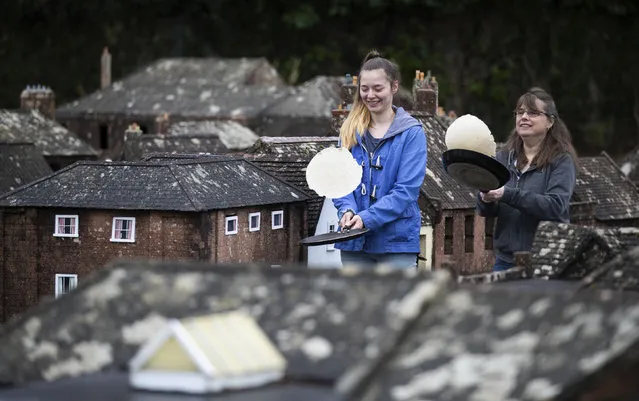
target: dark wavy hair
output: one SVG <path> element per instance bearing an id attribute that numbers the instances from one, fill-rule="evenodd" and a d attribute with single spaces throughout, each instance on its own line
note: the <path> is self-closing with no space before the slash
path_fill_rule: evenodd
<path id="1" fill-rule="evenodd" d="M 516 109 L 523 109 L 542 112 L 551 120 L 552 124 L 540 147 L 539 152 L 531 162 L 541 169 L 551 164 L 555 158 L 563 154 L 568 153 L 577 167 L 578 161 L 576 152 L 572 143 L 571 134 L 564 122 L 560 118 L 554 101 L 550 94 L 538 87 L 533 87 L 519 97 L 516 105 Z M 511 133 L 506 143 L 506 148 L 515 152 L 517 163 L 517 167 L 521 169 L 528 163 L 524 150 L 523 141 L 514 128 Z M 538 98 L 544 105 L 544 109 L 539 111 L 536 102 Z"/>

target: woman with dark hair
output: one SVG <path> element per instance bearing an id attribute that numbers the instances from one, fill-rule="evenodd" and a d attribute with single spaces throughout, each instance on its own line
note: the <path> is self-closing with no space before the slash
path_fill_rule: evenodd
<path id="1" fill-rule="evenodd" d="M 571 141 L 571 135 L 567 127 L 559 117 L 556 106 L 551 96 L 545 90 L 534 87 L 519 98 L 514 111 L 515 127 L 507 141 L 505 149 L 497 153 L 497 159 L 510 169 L 511 178 L 505 186 L 498 189 L 478 194 L 477 209 L 480 215 L 486 217 L 497 217 L 494 235 L 495 263 L 493 271 L 505 270 L 513 266 L 513 254 L 518 251 L 530 251 L 539 221 L 548 221 L 569 222 L 569 203 L 574 190 L 576 180 L 577 156 Z"/>
<path id="2" fill-rule="evenodd" d="M 340 130 L 340 146 L 348 148 L 355 159 L 363 168 L 362 180 L 358 188 L 347 196 L 332 200 L 338 212 L 340 228 L 356 229 L 366 227 L 370 231 L 363 236 L 349 241 L 337 243 L 334 248 L 340 249 L 342 264 L 368 265 L 385 264 L 395 268 L 405 268 L 416 267 L 420 246 L 419 237 L 421 222 L 421 214 L 417 201 L 426 170 L 427 149 L 425 134 L 421 123 L 400 107 L 393 106 L 393 95 L 398 91 L 400 76 L 398 66 L 375 51 L 371 51 L 365 58 L 360 69 L 357 89 L 352 107 Z"/>

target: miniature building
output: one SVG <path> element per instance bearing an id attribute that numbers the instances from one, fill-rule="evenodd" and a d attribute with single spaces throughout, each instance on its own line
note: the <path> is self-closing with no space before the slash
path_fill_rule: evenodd
<path id="1" fill-rule="evenodd" d="M 245 389 L 259 386 L 282 379 L 286 369 L 286 360 L 251 316 L 241 312 L 228 312 L 203 316 L 170 320 L 165 327 L 144 344 L 129 364 L 130 383 L 134 388 L 155 391 L 175 391 L 189 393 L 200 393 L 219 392 L 230 389 Z"/>
<path id="2" fill-rule="evenodd" d="M 206 153 L 215 154 L 237 153 L 250 148 L 259 138 L 250 128 L 233 121 L 183 121 L 170 124 L 165 134 L 145 134 L 140 130 L 135 133 L 129 128 L 125 133 L 124 146 L 124 160 L 132 161 L 139 160 L 146 154 L 158 153 L 181 154 Z"/>
<path id="3" fill-rule="evenodd" d="M 639 334 L 634 328 L 639 324 L 638 294 L 631 289 L 622 293 L 606 290 L 602 291 L 573 282 L 531 279 L 477 286 L 455 284 L 445 271 L 422 273 L 403 271 L 307 270 L 292 266 L 272 270 L 253 266 L 220 266 L 205 264 L 137 261 L 115 263 L 62 299 L 39 305 L 3 327 L 0 337 L 0 382 L 6 385 L 0 390 L 2 400 L 41 398 L 55 394 L 59 400 L 89 387 L 95 400 L 128 399 L 163 400 L 169 395 L 131 390 L 127 365 L 145 343 L 154 340 L 171 319 L 183 319 L 178 327 L 185 327 L 189 317 L 243 310 L 253 318 L 287 361 L 285 379 L 257 388 L 214 394 L 217 401 L 279 400 L 283 401 L 428 400 L 634 400 L 639 394 L 637 379 Z M 637 253 L 615 258 L 628 269 L 636 269 Z M 157 364 L 172 367 L 178 362 L 159 358 Z M 216 331 L 215 336 L 229 337 L 232 330 Z M 158 348 L 160 357 L 168 355 Z"/>
<path id="4" fill-rule="evenodd" d="M 299 244 L 305 223 L 307 195 L 240 157 L 226 157 L 200 159 L 161 159 L 138 162 L 79 162 L 43 179 L 24 186 L 0 198 L 0 235 L 4 246 L 0 248 L 0 265 L 3 284 L 0 288 L 0 322 L 20 313 L 43 298 L 60 295 L 114 258 L 133 258 L 144 257 L 162 260 L 184 259 L 210 261 L 214 263 L 237 263 L 260 262 L 274 264 L 294 263 L 303 260 L 303 250 Z"/>
<path id="5" fill-rule="evenodd" d="M 96 151 L 72 132 L 52 119 L 46 117 L 37 110 L 0 110 L 0 142 L 7 143 L 33 143 L 54 171 L 81 160 L 94 160 L 98 157 Z"/>
<path id="6" fill-rule="evenodd" d="M 8 143 L 0 142 L 0 195 L 15 189 L 45 176 L 53 172 L 51 168 L 37 149 L 33 143 Z"/>
<path id="7" fill-rule="evenodd" d="M 639 191 L 634 183 L 623 173 L 615 162 L 604 151 L 600 156 L 592 157 L 579 157 L 580 171 L 578 172 L 573 201 L 580 202 L 594 202 L 594 223 L 599 226 L 614 227 L 639 227 Z"/>
<path id="8" fill-rule="evenodd" d="M 261 125 L 260 113 L 268 106 L 290 94 L 293 90 L 288 87 L 267 60 L 262 58 L 242 58 L 234 59 L 212 58 L 178 58 L 174 59 L 161 59 L 106 87 L 76 101 L 62 105 L 56 111 L 57 119 L 78 134 L 106 157 L 116 160 L 122 158 L 124 133 L 130 124 L 137 123 L 145 134 L 162 134 L 157 118 L 167 114 L 171 122 L 202 120 L 232 120 L 252 128 Z"/>

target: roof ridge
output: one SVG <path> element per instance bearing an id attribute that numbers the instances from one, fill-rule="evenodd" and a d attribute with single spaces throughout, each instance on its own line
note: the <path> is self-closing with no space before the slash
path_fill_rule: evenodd
<path id="1" fill-rule="evenodd" d="M 178 185 L 184 193 L 187 198 L 191 204 L 194 210 L 202 211 L 203 209 L 202 207 L 198 207 L 193 200 L 193 199 L 190 195 L 189 191 L 182 185 L 181 181 L 176 175 L 174 168 L 178 166 L 171 164 L 166 165 L 165 163 L 164 167 L 168 167 L 169 171 L 175 179 Z"/>
<path id="2" fill-rule="evenodd" d="M 246 163 L 258 170 L 270 176 L 276 180 L 286 185 L 291 188 L 292 188 L 306 196 L 310 199 L 317 197 L 318 196 L 310 194 L 302 189 L 297 187 L 297 186 L 292 184 L 269 171 L 261 167 L 249 160 L 243 157 L 242 160 Z"/>

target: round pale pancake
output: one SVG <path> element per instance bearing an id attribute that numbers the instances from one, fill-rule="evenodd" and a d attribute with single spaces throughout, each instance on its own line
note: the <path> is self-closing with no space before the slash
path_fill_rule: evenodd
<path id="1" fill-rule="evenodd" d="M 310 189 L 316 192 L 318 195 L 330 198 L 339 198 L 347 195 L 355 190 L 360 184 L 362 176 L 362 168 L 356 161 L 348 150 L 344 148 L 329 147 L 317 153 L 309 163 L 306 170 L 306 179 Z"/>
<path id="2" fill-rule="evenodd" d="M 492 157 L 496 157 L 496 144 L 494 138 L 486 124 L 480 119 L 474 115 L 466 114 L 454 120 L 446 131 L 445 139 L 446 145 L 448 150 L 459 149 L 471 150 Z"/>

